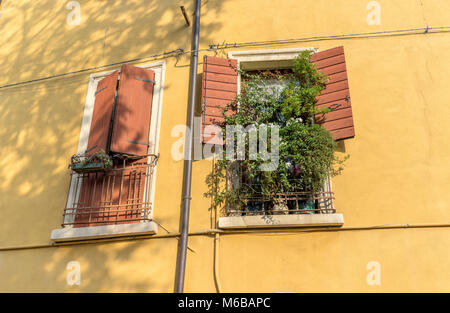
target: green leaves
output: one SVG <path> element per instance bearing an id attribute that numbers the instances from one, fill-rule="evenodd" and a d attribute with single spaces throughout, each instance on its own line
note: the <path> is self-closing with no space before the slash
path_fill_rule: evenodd
<path id="1" fill-rule="evenodd" d="M 304 51 L 295 59 L 293 67 L 293 74 L 294 78 L 289 82 L 288 86 L 284 90 L 282 94 L 283 101 L 280 106 L 282 113 L 286 119 L 294 118 L 301 118 L 306 122 L 312 122 L 312 117 L 319 111 L 315 108 L 316 98 L 325 87 L 326 76 L 318 72 L 313 64 L 309 61 L 310 59 L 311 51 Z"/>
<path id="2" fill-rule="evenodd" d="M 319 125 L 310 125 L 295 121 L 280 129 L 280 135 L 283 139 L 283 143 L 280 148 L 280 162 L 290 163 L 300 169 L 290 176 L 296 181 L 296 187 L 306 190 L 316 191 L 320 189 L 324 181 L 328 175 L 328 171 L 333 162 L 336 145 L 329 132 Z"/>
<path id="3" fill-rule="evenodd" d="M 113 160 L 103 149 L 91 155 L 87 157 L 86 157 L 82 155 L 78 157 L 76 162 L 83 165 L 87 165 L 85 164 L 100 162 L 104 164 L 105 168 L 111 168 L 113 165 Z"/>
<path id="4" fill-rule="evenodd" d="M 321 86 L 323 90 L 325 86 L 326 76 L 318 72 L 314 65 L 310 61 L 310 57 L 313 51 L 307 50 L 301 52 L 299 56 L 295 59 L 293 67 L 293 71 L 297 80 L 298 80 L 299 84 L 305 88 L 310 88 L 314 86 Z"/>

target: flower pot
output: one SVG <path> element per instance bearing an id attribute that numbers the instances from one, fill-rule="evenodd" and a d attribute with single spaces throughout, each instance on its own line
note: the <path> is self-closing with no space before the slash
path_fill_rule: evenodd
<path id="1" fill-rule="evenodd" d="M 247 210 L 247 215 L 260 215 L 263 210 L 263 203 L 260 201 L 250 201 L 247 203 L 246 212 Z"/>
<path id="2" fill-rule="evenodd" d="M 289 213 L 289 208 L 286 202 L 282 201 L 279 201 L 275 202 L 272 210 L 274 214 L 283 215 L 288 215 Z"/>
<path id="3" fill-rule="evenodd" d="M 296 212 L 296 214 L 315 214 L 315 203 L 313 199 L 309 199 L 307 200 L 300 200 L 298 203 L 299 212 Z"/>
<path id="4" fill-rule="evenodd" d="M 109 169 L 104 163 L 98 162 L 100 163 L 91 163 L 81 164 L 83 163 L 73 164 L 71 166 L 72 170 L 78 173 L 94 172 L 105 171 Z"/>

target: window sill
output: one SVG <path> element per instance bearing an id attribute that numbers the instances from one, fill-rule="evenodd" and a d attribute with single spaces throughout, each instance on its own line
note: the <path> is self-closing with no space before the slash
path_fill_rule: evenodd
<path id="1" fill-rule="evenodd" d="M 74 227 L 53 230 L 51 234 L 51 240 L 55 242 L 60 242 L 77 241 L 110 238 L 131 236 L 148 235 L 157 234 L 158 230 L 158 225 L 154 222 L 147 222 L 143 223 L 136 223 L 130 224 L 112 225 L 88 227 L 72 228 Z"/>
<path id="2" fill-rule="evenodd" d="M 344 219 L 343 214 L 300 214 L 296 215 L 277 215 L 241 216 L 221 217 L 219 220 L 219 229 L 239 229 L 262 228 L 298 227 L 341 227 L 344 223 Z"/>

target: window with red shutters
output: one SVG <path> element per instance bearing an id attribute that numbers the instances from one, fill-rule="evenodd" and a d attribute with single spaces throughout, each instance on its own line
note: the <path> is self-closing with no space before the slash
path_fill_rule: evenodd
<path id="1" fill-rule="evenodd" d="M 115 71 L 99 81 L 96 92 L 86 155 L 92 155 L 102 150 L 115 157 L 113 168 L 106 171 L 99 171 L 80 173 L 72 173 L 72 183 L 76 185 L 76 203 L 71 204 L 64 214 L 72 216 L 67 224 L 77 227 L 97 226 L 140 222 L 149 218 L 148 214 L 150 205 L 145 188 L 149 182 L 154 166 L 154 156 L 148 156 L 151 114 L 155 73 L 151 70 L 136 67 L 128 65 L 122 65 L 119 78 L 119 71 Z"/>
<path id="2" fill-rule="evenodd" d="M 342 46 L 332 49 L 316 53 L 311 56 L 311 61 L 320 72 L 328 76 L 328 80 L 325 88 L 318 97 L 316 105 L 318 108 L 327 107 L 331 109 L 329 113 L 316 115 L 316 123 L 320 124 L 331 133 L 335 141 L 354 137 L 355 135 L 344 49 Z M 204 56 L 204 64 L 202 94 L 202 114 L 203 128 L 202 133 L 203 143 L 223 144 L 223 140 L 216 136 L 218 130 L 210 127 L 214 125 L 222 125 L 224 120 L 222 112 L 227 105 L 234 100 L 237 94 L 239 81 L 237 68 L 239 60 Z M 321 191 L 314 196 L 316 207 L 315 213 L 334 213 L 333 202 L 333 195 L 329 176 Z M 245 175 L 243 170 L 236 166 L 231 166 L 230 177 L 239 177 L 230 187 L 239 189 L 241 184 L 245 183 Z M 296 209 L 311 196 L 303 195 L 299 196 L 291 195 L 297 204 Z M 249 59 L 250 53 L 246 53 L 245 61 L 249 68 L 253 68 Z M 233 208 L 228 208 L 227 214 L 240 214 Z M 273 59 L 279 60 L 279 56 Z M 231 110 L 228 114 L 234 114 Z M 267 70 L 276 68 L 271 67 Z"/>
<path id="3" fill-rule="evenodd" d="M 335 140 L 339 140 L 353 138 L 355 134 L 349 86 L 348 81 L 344 48 L 343 46 L 319 52 L 311 56 L 311 62 L 314 63 L 318 71 L 328 76 L 328 81 L 325 89 L 320 93 L 316 106 L 319 108 L 328 107 L 332 110 L 328 113 L 316 116 L 316 123 L 318 123 L 331 132 Z"/>

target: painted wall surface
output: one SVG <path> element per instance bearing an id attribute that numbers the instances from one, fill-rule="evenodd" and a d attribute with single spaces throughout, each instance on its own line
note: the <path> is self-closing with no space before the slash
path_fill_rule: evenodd
<path id="1" fill-rule="evenodd" d="M 444 31 L 425 34 L 364 37 L 350 39 L 301 41 L 274 45 L 250 45 L 205 52 L 210 44 L 263 41 L 422 28 L 449 26 L 450 2 L 437 0 L 376 1 L 381 7 L 380 25 L 369 25 L 366 18 L 374 9 L 367 9 L 368 0 L 278 0 L 207 0 L 202 6 L 200 61 L 204 55 L 226 56 L 229 51 L 313 47 L 323 50 L 341 45 L 345 47 L 356 137 L 339 144 L 340 152 L 350 155 L 342 175 L 333 178 L 336 211 L 344 214 L 345 224 L 341 231 L 289 229 L 220 235 L 218 268 L 220 285 L 225 292 L 270 292 L 281 291 L 314 292 L 339 291 L 352 292 L 431 291 L 450 291 L 450 230 L 448 226 L 450 207 L 450 144 L 450 100 L 448 96 L 450 81 L 450 33 Z M 151 238 L 51 247 L 50 232 L 60 226 L 69 186 L 68 162 L 77 149 L 90 74 L 121 67 L 103 65 L 141 58 L 135 65 L 166 60 L 166 71 L 163 101 L 154 215 L 155 221 L 160 224 L 159 235 L 178 232 L 182 192 L 183 160 L 173 160 L 171 151 L 179 135 L 172 136 L 172 128 L 186 123 L 189 79 L 189 55 L 150 57 L 177 49 L 190 50 L 192 28 L 187 28 L 179 6 L 184 5 L 191 14 L 195 1 L 149 1 L 63 0 L 23 1 L 3 0 L 0 14 L 0 191 L 0 291 L 89 292 L 173 292 L 177 247 L 177 238 Z M 198 235 L 189 238 L 185 291 L 190 292 L 215 292 L 214 269 L 214 237 Z M 209 189 L 205 181 L 213 166 L 210 160 L 194 161 L 190 231 L 195 232 L 215 228 L 216 215 L 204 193 Z M 81 275 L 80 284 L 69 285 L 67 263 L 78 261 Z M 359 229 L 367 226 L 409 224 L 417 228 Z M 2 86 L 82 70 L 90 70 L 9 87 Z M 81 19 L 78 26 L 72 18 L 75 10 L 68 3 L 80 4 Z M 195 115 L 201 115 L 199 96 Z M 199 82 L 203 67 L 199 64 Z"/>

